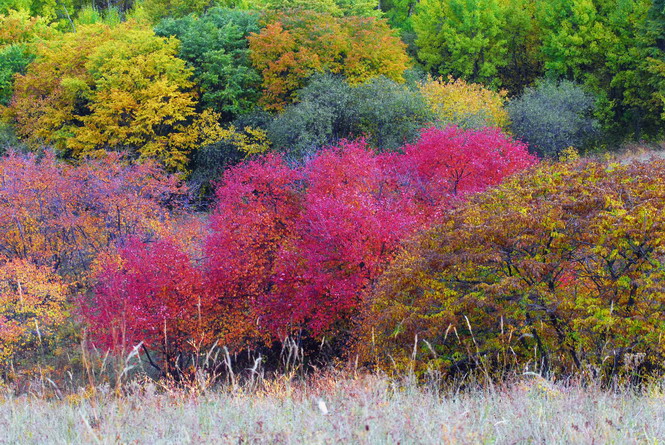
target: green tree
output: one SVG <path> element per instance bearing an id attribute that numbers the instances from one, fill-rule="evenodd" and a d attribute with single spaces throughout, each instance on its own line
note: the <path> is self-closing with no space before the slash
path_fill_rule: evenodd
<path id="1" fill-rule="evenodd" d="M 535 80 L 542 76 L 542 63 L 540 55 L 541 37 L 541 32 L 535 16 L 538 2 L 531 0 L 500 0 L 505 20 L 505 27 L 504 34 L 506 41 L 507 55 L 506 64 L 499 69 L 499 75 L 502 86 L 512 95 L 519 95 L 525 87 L 532 85 Z"/>
<path id="2" fill-rule="evenodd" d="M 370 144 L 381 151 L 394 150 L 416 139 L 421 129 L 434 120 L 434 116 L 418 91 L 383 77 L 376 78 L 358 86 L 350 86 L 341 76 L 323 75 L 314 77 L 308 86 L 298 92 L 299 102 L 288 107 L 267 126 L 268 134 L 276 150 L 282 151 L 295 158 L 302 158 L 312 154 L 322 147 L 336 144 L 342 139 L 352 139 L 364 136 Z"/>
<path id="3" fill-rule="evenodd" d="M 250 33 L 259 32 L 258 14 L 248 11 L 215 8 L 208 11 L 199 18 L 192 16 L 179 19 L 168 18 L 159 23 L 155 29 L 157 35 L 166 37 L 175 36 L 182 42 L 177 53 L 194 70 L 194 79 L 201 89 L 201 101 L 203 105 L 221 113 L 227 120 L 253 108 L 259 97 L 261 78 L 258 72 L 250 64 L 247 37 Z"/>
<path id="4" fill-rule="evenodd" d="M 25 45 L 8 45 L 0 48 L 0 105 L 8 105 L 13 93 L 13 83 L 14 75 L 19 73 L 24 74 L 27 65 L 35 58 Z"/>
<path id="5" fill-rule="evenodd" d="M 562 78 L 582 82 L 598 96 L 597 113 L 605 128 L 616 136 L 631 134 L 637 138 L 656 133 L 661 124 L 658 115 L 662 108 L 656 94 L 658 74 L 654 77 L 650 60 L 657 51 L 657 33 L 653 30 L 663 25 L 651 26 L 648 17 L 653 17 L 654 3 L 650 0 L 546 0 L 539 3 L 538 16 L 543 37 L 542 54 L 546 75 L 553 78 Z"/>
<path id="6" fill-rule="evenodd" d="M 544 81 L 534 87 L 527 88 L 522 96 L 511 101 L 507 107 L 511 122 L 510 129 L 516 137 L 529 145 L 530 149 L 541 156 L 557 158 L 563 150 L 571 146 L 578 149 L 586 147 L 598 133 L 598 122 L 593 118 L 593 114 L 596 101 L 595 97 L 578 84 L 573 82 L 564 80 L 560 82 L 552 81 Z"/>
<path id="7" fill-rule="evenodd" d="M 499 70 L 507 64 L 508 47 L 504 31 L 506 27 L 506 19 L 498 0 L 421 0 L 413 19 L 414 28 L 417 35 L 418 57 L 432 73 L 446 77 L 450 75 L 476 83 L 481 83 L 496 87 L 500 86 Z"/>
<path id="8" fill-rule="evenodd" d="M 585 81 L 588 75 L 602 65 L 605 48 L 603 45 L 610 39 L 611 35 L 600 19 L 600 15 L 593 0 L 546 0 L 539 3 L 540 7 L 538 11 L 539 23 L 543 33 L 543 43 L 541 49 L 544 60 L 544 68 L 547 74 L 556 77 L 562 77 L 578 81 Z"/>
<path id="9" fill-rule="evenodd" d="M 663 121 L 665 121 L 665 0 L 654 0 L 652 7 L 649 12 L 646 28 L 647 40 L 648 43 L 654 42 L 649 51 L 650 56 L 647 60 L 647 69 L 651 75 L 651 83 L 656 88 L 653 96 L 661 113 L 661 134 L 662 136 Z"/>
<path id="10" fill-rule="evenodd" d="M 164 18 L 169 17 L 178 18 L 186 16 L 190 14 L 201 14 L 212 4 L 211 0 L 143 0 L 140 6 L 144 11 L 148 18 L 155 23 Z"/>
<path id="11" fill-rule="evenodd" d="M 24 11 L 29 12 L 31 16 L 40 16 L 52 20 L 66 17 L 74 12 L 72 0 L 0 0 L 0 14 L 5 14 L 11 11 Z"/>
<path id="12" fill-rule="evenodd" d="M 377 16 L 381 14 L 378 8 L 378 0 L 245 0 L 245 6 L 252 9 L 270 11 L 313 11 L 318 13 L 329 14 L 337 17 L 348 16 Z"/>

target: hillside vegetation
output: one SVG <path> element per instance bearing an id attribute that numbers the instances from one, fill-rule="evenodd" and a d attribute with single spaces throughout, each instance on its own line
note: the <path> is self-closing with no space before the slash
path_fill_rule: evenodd
<path id="1" fill-rule="evenodd" d="M 39 384 L 61 398 L 100 386 L 91 376 L 90 353 L 106 364 L 137 360 L 138 375 L 179 388 L 201 379 L 235 379 L 230 365 L 244 369 L 237 380 L 251 379 L 260 369 L 278 380 L 297 365 L 304 375 L 331 368 L 410 377 L 419 382 L 498 382 L 529 371 L 552 379 L 575 378 L 605 386 L 650 384 L 663 375 L 665 285 L 665 163 L 647 156 L 628 160 L 618 152 L 628 145 L 656 146 L 665 136 L 665 3 L 661 0 L 387 0 L 376 3 L 362 0 L 6 0 L 0 4 L 0 383 L 20 394 Z M 128 375 L 121 367 L 105 379 L 120 396 Z M 471 399 L 426 401 L 436 410 L 447 410 L 448 404 L 478 404 Z M 34 440 L 83 441 L 80 430 L 67 437 L 54 433 Z M 498 428 L 471 433 L 496 440 L 508 437 Z M 494 425 L 504 402 L 491 393 Z M 321 421 L 324 437 L 346 441 Z M 369 442 L 388 433 L 358 431 Z M 104 399 L 91 409 L 113 409 L 113 401 Z M 383 394 L 371 403 L 402 403 Z M 423 395 L 415 390 L 406 403 L 417 404 Z"/>

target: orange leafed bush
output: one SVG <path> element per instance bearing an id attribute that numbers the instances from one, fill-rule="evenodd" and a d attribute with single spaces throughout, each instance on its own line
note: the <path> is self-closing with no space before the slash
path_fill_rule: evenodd
<path id="1" fill-rule="evenodd" d="M 402 75 L 408 64 L 408 57 L 405 51 L 405 46 L 383 19 L 357 17 L 337 18 L 326 14 L 301 11 L 296 14 L 279 14 L 272 17 L 262 31 L 249 37 L 251 59 L 254 66 L 263 75 L 263 96 L 261 101 L 265 108 L 271 110 L 281 110 L 294 100 L 293 92 L 304 86 L 307 79 L 313 74 L 326 71 L 344 74 L 351 84 L 361 83 L 371 78 L 383 75 L 397 81 L 403 80 Z"/>
<path id="2" fill-rule="evenodd" d="M 55 268 L 61 274 L 85 281 L 90 263 L 98 253 L 106 251 L 118 240 L 132 236 L 160 233 L 166 229 L 171 213 L 167 206 L 178 209 L 177 196 L 183 192 L 178 181 L 151 163 L 131 166 L 118 155 L 112 154 L 103 159 L 91 161 L 77 166 L 59 163 L 51 153 L 39 161 L 36 157 L 11 154 L 0 159 L 0 252 L 5 258 L 28 260 L 36 264 Z"/>
<path id="3" fill-rule="evenodd" d="M 57 275 L 48 267 L 38 266 L 26 260 L 16 259 L 9 261 L 4 260 L 0 267 L 0 370 L 12 362 L 19 362 L 34 353 L 42 354 L 50 349 L 54 344 L 59 327 L 67 320 L 68 314 L 66 302 L 67 287 Z"/>

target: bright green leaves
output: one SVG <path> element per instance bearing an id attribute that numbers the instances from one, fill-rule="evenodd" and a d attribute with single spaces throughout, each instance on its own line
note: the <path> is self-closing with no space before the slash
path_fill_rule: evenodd
<path id="1" fill-rule="evenodd" d="M 498 77 L 499 69 L 507 64 L 507 44 L 506 37 L 503 33 L 506 23 L 498 0 L 423 0 L 418 6 L 417 12 L 413 19 L 415 30 L 418 36 L 416 42 L 419 48 L 418 55 L 428 69 L 444 76 L 452 75 L 453 77 L 495 86 L 501 86 Z"/>

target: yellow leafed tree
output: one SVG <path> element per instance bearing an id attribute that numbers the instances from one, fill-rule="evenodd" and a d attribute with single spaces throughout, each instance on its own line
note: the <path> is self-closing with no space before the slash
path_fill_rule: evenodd
<path id="1" fill-rule="evenodd" d="M 221 129 L 214 114 L 207 112 L 198 115 L 195 108 L 199 100 L 193 89 L 191 74 L 184 61 L 176 57 L 179 43 L 176 39 L 156 37 L 151 29 L 139 24 L 128 22 L 115 27 L 102 24 L 80 26 L 78 31 L 46 43 L 39 48 L 36 61 L 30 66 L 26 74 L 17 78 L 14 97 L 10 111 L 21 135 L 35 146 L 45 143 L 52 144 L 64 154 L 77 157 L 94 156 L 106 150 L 128 151 L 138 158 L 156 158 L 172 171 L 186 171 L 189 155 L 196 147 L 219 140 Z"/>
<path id="2" fill-rule="evenodd" d="M 441 78 L 435 79 L 431 77 L 420 85 L 421 92 L 438 120 L 443 123 L 456 125 L 465 128 L 496 127 L 505 128 L 509 121 L 508 113 L 504 108 L 506 97 L 506 91 L 495 92 L 479 84 L 468 83 L 462 79 L 454 79 L 450 76 L 447 81 Z"/>

